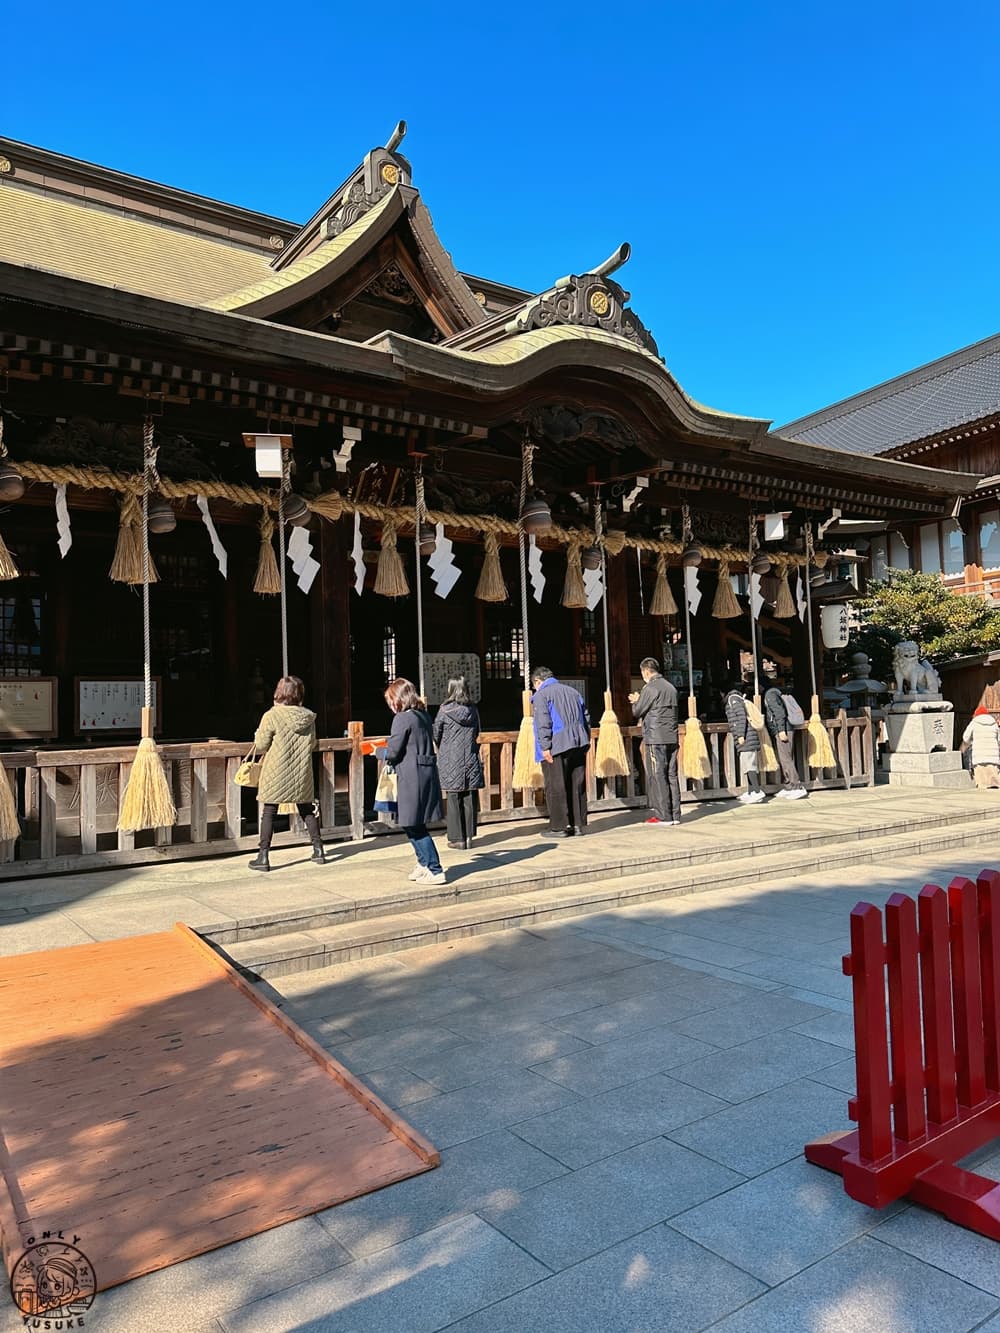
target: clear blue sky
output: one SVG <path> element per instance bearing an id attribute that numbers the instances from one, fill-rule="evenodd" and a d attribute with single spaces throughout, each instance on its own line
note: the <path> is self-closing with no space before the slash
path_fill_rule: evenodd
<path id="1" fill-rule="evenodd" d="M 1000 330 L 999 7 L 994 0 L 839 0 L 670 0 L 614 6 L 583 0 L 498 6 L 446 3 L 267 4 L 216 0 L 90 5 L 55 2 L 11 10 L 5 30 L 2 131 L 10 137 L 303 222 L 401 116 L 411 125 L 404 148 L 443 242 L 463 270 L 539 290 L 566 272 L 585 270 L 627 238 L 634 257 L 619 275 L 674 374 L 693 396 L 713 406 L 783 422 Z"/>

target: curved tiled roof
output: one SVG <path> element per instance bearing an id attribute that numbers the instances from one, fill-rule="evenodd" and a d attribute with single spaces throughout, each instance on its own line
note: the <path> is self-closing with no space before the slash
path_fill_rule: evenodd
<path id="1" fill-rule="evenodd" d="M 1000 335 L 995 335 L 822 410 L 775 429 L 780 435 L 852 452 L 875 455 L 942 434 L 954 428 L 1000 413 Z"/>
<path id="2" fill-rule="evenodd" d="M 0 254 L 6 262 L 44 269 L 78 279 L 202 306 L 221 294 L 268 274 L 268 255 L 144 219 L 132 218 L 98 207 L 72 202 L 17 188 L 0 188 Z"/>
<path id="3" fill-rule="evenodd" d="M 282 296 L 281 306 L 287 306 L 297 299 L 294 289 L 309 284 L 309 280 L 320 274 L 342 256 L 358 241 L 377 227 L 381 218 L 389 213 L 396 217 L 400 211 L 400 193 L 398 186 L 374 207 L 336 236 L 325 241 L 302 259 L 295 260 L 290 266 L 279 271 L 265 267 L 262 274 L 246 286 L 218 297 L 207 303 L 210 308 L 225 311 L 239 311 L 257 315 L 265 313 L 261 308 L 273 297 Z"/>

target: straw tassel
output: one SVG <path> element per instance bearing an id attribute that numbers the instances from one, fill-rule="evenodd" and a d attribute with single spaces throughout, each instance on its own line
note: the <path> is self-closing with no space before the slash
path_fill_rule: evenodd
<path id="1" fill-rule="evenodd" d="M 13 861 L 15 844 L 21 833 L 11 781 L 11 776 L 4 768 L 0 767 L 0 863 L 8 863 Z"/>
<path id="2" fill-rule="evenodd" d="M 176 823 L 176 812 L 161 756 L 151 735 L 144 735 L 140 742 L 132 765 L 122 801 L 118 824 L 119 830 L 132 832 L 171 826 Z"/>
<path id="3" fill-rule="evenodd" d="M 157 481 L 156 466 L 157 450 L 152 419 L 147 416 L 144 425 L 144 465 L 142 503 L 130 492 L 122 508 L 120 543 L 127 527 L 138 528 L 139 581 L 142 585 L 143 620 L 144 702 L 141 712 L 141 736 L 122 798 L 117 826 L 119 830 L 129 832 L 173 826 L 178 819 L 163 762 L 153 738 L 154 712 L 151 701 L 151 646 L 149 584 L 154 575 L 148 544 L 148 511 L 151 486 Z M 123 563 L 127 563 L 128 550 L 123 553 Z"/>
<path id="4" fill-rule="evenodd" d="M 124 496 L 121 507 L 118 538 L 110 573 L 111 580 L 132 585 L 141 585 L 144 581 L 142 515 L 140 501 L 134 492 L 129 491 Z M 148 561 L 148 583 L 154 583 L 159 580 L 151 554 Z"/>
<path id="5" fill-rule="evenodd" d="M 603 538 L 604 549 L 608 555 L 615 556 L 621 553 L 625 547 L 627 534 L 620 530 L 610 530 L 604 533 Z"/>
<path id="6" fill-rule="evenodd" d="M 770 734 L 765 723 L 757 732 L 760 748 L 758 764 L 760 771 L 764 773 L 777 772 L 779 765 Z M 759 711 L 761 708 L 761 701 L 759 696 L 755 696 L 754 701 Z"/>
<path id="7" fill-rule="evenodd" d="M 775 618 L 792 618 L 798 613 L 791 592 L 789 584 L 789 570 L 787 565 L 782 565 L 779 576 L 779 584 L 774 611 Z"/>
<path id="8" fill-rule="evenodd" d="M 259 524 L 260 540 L 260 549 L 256 575 L 253 587 L 254 592 L 262 596 L 279 594 L 281 590 L 280 575 L 272 542 L 274 523 L 268 511 L 264 510 Z"/>
<path id="9" fill-rule="evenodd" d="M 602 778 L 611 778 L 628 776 L 630 769 L 621 728 L 613 706 L 612 693 L 608 690 L 604 694 L 604 710 L 600 722 L 595 759 L 595 773 Z"/>
<path id="10" fill-rule="evenodd" d="M 522 717 L 515 748 L 513 771 L 513 785 L 515 789 L 538 788 L 543 784 L 541 765 L 536 758 L 536 740 L 532 712 L 530 691 L 524 690 L 522 694 Z"/>
<path id="11" fill-rule="evenodd" d="M 700 720 L 697 715 L 697 703 L 695 697 L 688 696 L 688 719 L 685 725 L 681 757 L 683 772 L 689 779 L 703 781 L 710 777 L 712 771 L 705 736 L 701 728 Z"/>
<path id="12" fill-rule="evenodd" d="M 581 561 L 581 547 L 579 541 L 571 541 L 567 549 L 567 564 L 565 581 L 561 601 L 563 606 L 569 608 L 586 608 L 587 604 L 586 592 L 583 580 Z"/>
<path id="13" fill-rule="evenodd" d="M 7 547 L 1 535 L 0 537 L 0 582 L 13 580 L 21 576 L 17 565 Z"/>
<path id="14" fill-rule="evenodd" d="M 504 602 L 508 600 L 509 594 L 504 580 L 500 563 L 498 538 L 494 532 L 487 532 L 485 536 L 485 555 L 482 571 L 474 594 L 476 598 L 485 602 Z"/>
<path id="15" fill-rule="evenodd" d="M 712 608 L 712 616 L 716 618 L 732 618 L 740 616 L 742 612 L 740 606 L 733 590 L 730 578 L 730 567 L 728 561 L 722 561 L 719 566 L 717 587 Z"/>
<path id="16" fill-rule="evenodd" d="M 387 519 L 383 524 L 381 540 L 374 590 L 377 594 L 392 598 L 406 597 L 410 590 L 402 560 L 397 549 L 397 539 L 395 523 Z"/>
<path id="17" fill-rule="evenodd" d="M 656 580 L 649 610 L 649 614 L 666 617 L 672 617 L 678 615 L 678 608 L 668 582 L 667 573 L 667 562 L 665 553 L 661 553 L 657 556 L 656 567 Z"/>
<path id="18" fill-rule="evenodd" d="M 815 770 L 836 768 L 836 762 L 829 736 L 820 716 L 818 695 L 813 694 L 811 698 L 811 715 L 806 725 L 807 735 L 807 756 L 809 768 Z"/>

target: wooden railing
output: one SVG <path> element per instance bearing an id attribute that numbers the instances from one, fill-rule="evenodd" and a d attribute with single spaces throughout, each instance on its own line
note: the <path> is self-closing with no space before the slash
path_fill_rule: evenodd
<path id="1" fill-rule="evenodd" d="M 0 759 L 15 792 L 23 834 L 17 844 L 0 844 L 0 878 L 236 850 L 255 846 L 257 809 L 253 790 L 236 786 L 232 780 L 250 742 L 210 741 L 159 746 L 178 813 L 176 826 L 134 834 L 117 831 L 118 811 L 135 753 L 135 746 L 7 752 Z M 319 741 L 318 788 L 321 827 L 328 838 L 362 839 L 366 804 L 366 768 L 360 745 L 365 738 L 362 723 L 349 723 L 347 737 Z M 485 822 L 532 818 L 545 812 L 542 791 L 513 787 L 515 731 L 489 731 L 479 736 L 486 784 L 480 794 L 480 818 Z M 806 766 L 804 728 L 795 737 L 797 764 L 808 788 L 851 787 L 875 782 L 871 715 L 848 718 L 842 713 L 825 722 L 838 763 L 836 770 L 813 776 Z M 595 775 L 596 728 L 587 765 L 588 801 L 595 811 L 646 806 L 640 729 L 623 728 L 632 768 L 626 777 L 605 780 Z M 682 800 L 723 799 L 739 791 L 734 744 L 724 723 L 709 723 L 704 726 L 713 775 L 705 783 L 682 778 Z M 299 841 L 303 832 L 297 815 L 288 833 L 276 835 L 275 843 Z M 765 791 L 781 785 L 777 774 L 761 774 Z M 369 799 L 374 787 L 374 767 L 368 772 Z"/>

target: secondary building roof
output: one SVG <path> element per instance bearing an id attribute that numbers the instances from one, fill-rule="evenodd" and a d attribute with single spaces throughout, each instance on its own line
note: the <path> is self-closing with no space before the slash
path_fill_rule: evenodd
<path id="1" fill-rule="evenodd" d="M 889 453 L 918 440 L 926 440 L 959 427 L 1000 413 L 1000 333 L 776 429 L 783 436 L 824 445 L 841 450 L 872 455 Z"/>

